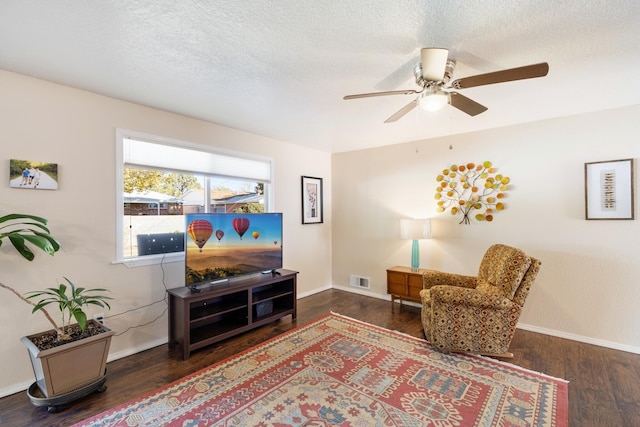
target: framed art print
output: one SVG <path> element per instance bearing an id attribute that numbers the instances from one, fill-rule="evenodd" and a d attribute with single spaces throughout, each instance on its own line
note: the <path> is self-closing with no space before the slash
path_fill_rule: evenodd
<path id="1" fill-rule="evenodd" d="M 323 223 L 323 205 L 322 182 L 322 178 L 302 176 L 302 224 Z"/>
<path id="2" fill-rule="evenodd" d="M 585 187 L 586 209 L 585 215 L 587 220 L 601 220 L 612 219 L 630 220 L 634 219 L 634 208 L 633 159 L 620 160 L 585 163 Z"/>
<path id="3" fill-rule="evenodd" d="M 58 190 L 58 165 L 55 163 L 51 163 L 27 160 L 10 159 L 10 172 L 9 177 L 10 187 L 14 188 L 44 190 Z"/>

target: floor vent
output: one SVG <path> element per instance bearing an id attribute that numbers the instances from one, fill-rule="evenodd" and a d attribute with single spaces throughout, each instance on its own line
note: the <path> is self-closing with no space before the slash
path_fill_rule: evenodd
<path id="1" fill-rule="evenodd" d="M 350 275 L 350 286 L 367 289 L 371 288 L 370 287 L 370 278 L 356 275 Z"/>

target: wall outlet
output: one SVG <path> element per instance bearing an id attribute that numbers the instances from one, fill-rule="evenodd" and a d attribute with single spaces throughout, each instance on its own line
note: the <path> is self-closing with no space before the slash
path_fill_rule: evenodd
<path id="1" fill-rule="evenodd" d="M 98 323 L 104 324 L 104 321 L 105 317 L 104 313 L 96 313 L 98 314 L 94 314 L 93 317 L 94 320 L 100 322 Z"/>

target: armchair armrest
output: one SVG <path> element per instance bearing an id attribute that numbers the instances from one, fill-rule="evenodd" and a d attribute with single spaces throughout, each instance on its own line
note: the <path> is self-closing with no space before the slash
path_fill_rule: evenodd
<path id="1" fill-rule="evenodd" d="M 430 297 L 432 302 L 432 306 L 437 306 L 441 304 L 448 304 L 465 306 L 471 308 L 475 308 L 497 310 L 509 310 L 514 304 L 511 300 L 501 295 L 497 294 L 482 292 L 475 289 L 462 288 L 454 286 L 438 286 L 430 289 Z"/>
<path id="2" fill-rule="evenodd" d="M 443 272 L 435 270 L 427 270 L 423 272 L 423 289 L 429 289 L 433 287 L 442 285 L 447 286 L 451 286 L 465 288 L 475 288 L 477 284 L 478 278 L 474 276 L 468 276 Z"/>

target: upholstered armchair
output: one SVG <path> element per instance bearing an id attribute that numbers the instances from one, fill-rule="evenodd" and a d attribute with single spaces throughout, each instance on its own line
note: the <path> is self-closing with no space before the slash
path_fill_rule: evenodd
<path id="1" fill-rule="evenodd" d="M 425 271 L 423 278 L 423 288 L 420 292 L 422 303 L 421 319 L 427 340 L 438 349 L 449 352 L 467 352 L 502 357 L 514 357 L 508 350 L 512 339 L 524 304 L 541 265 L 540 261 L 527 255 L 521 250 L 501 244 L 495 244 L 487 250 L 481 262 L 477 276 L 468 276 L 430 270 Z"/>

